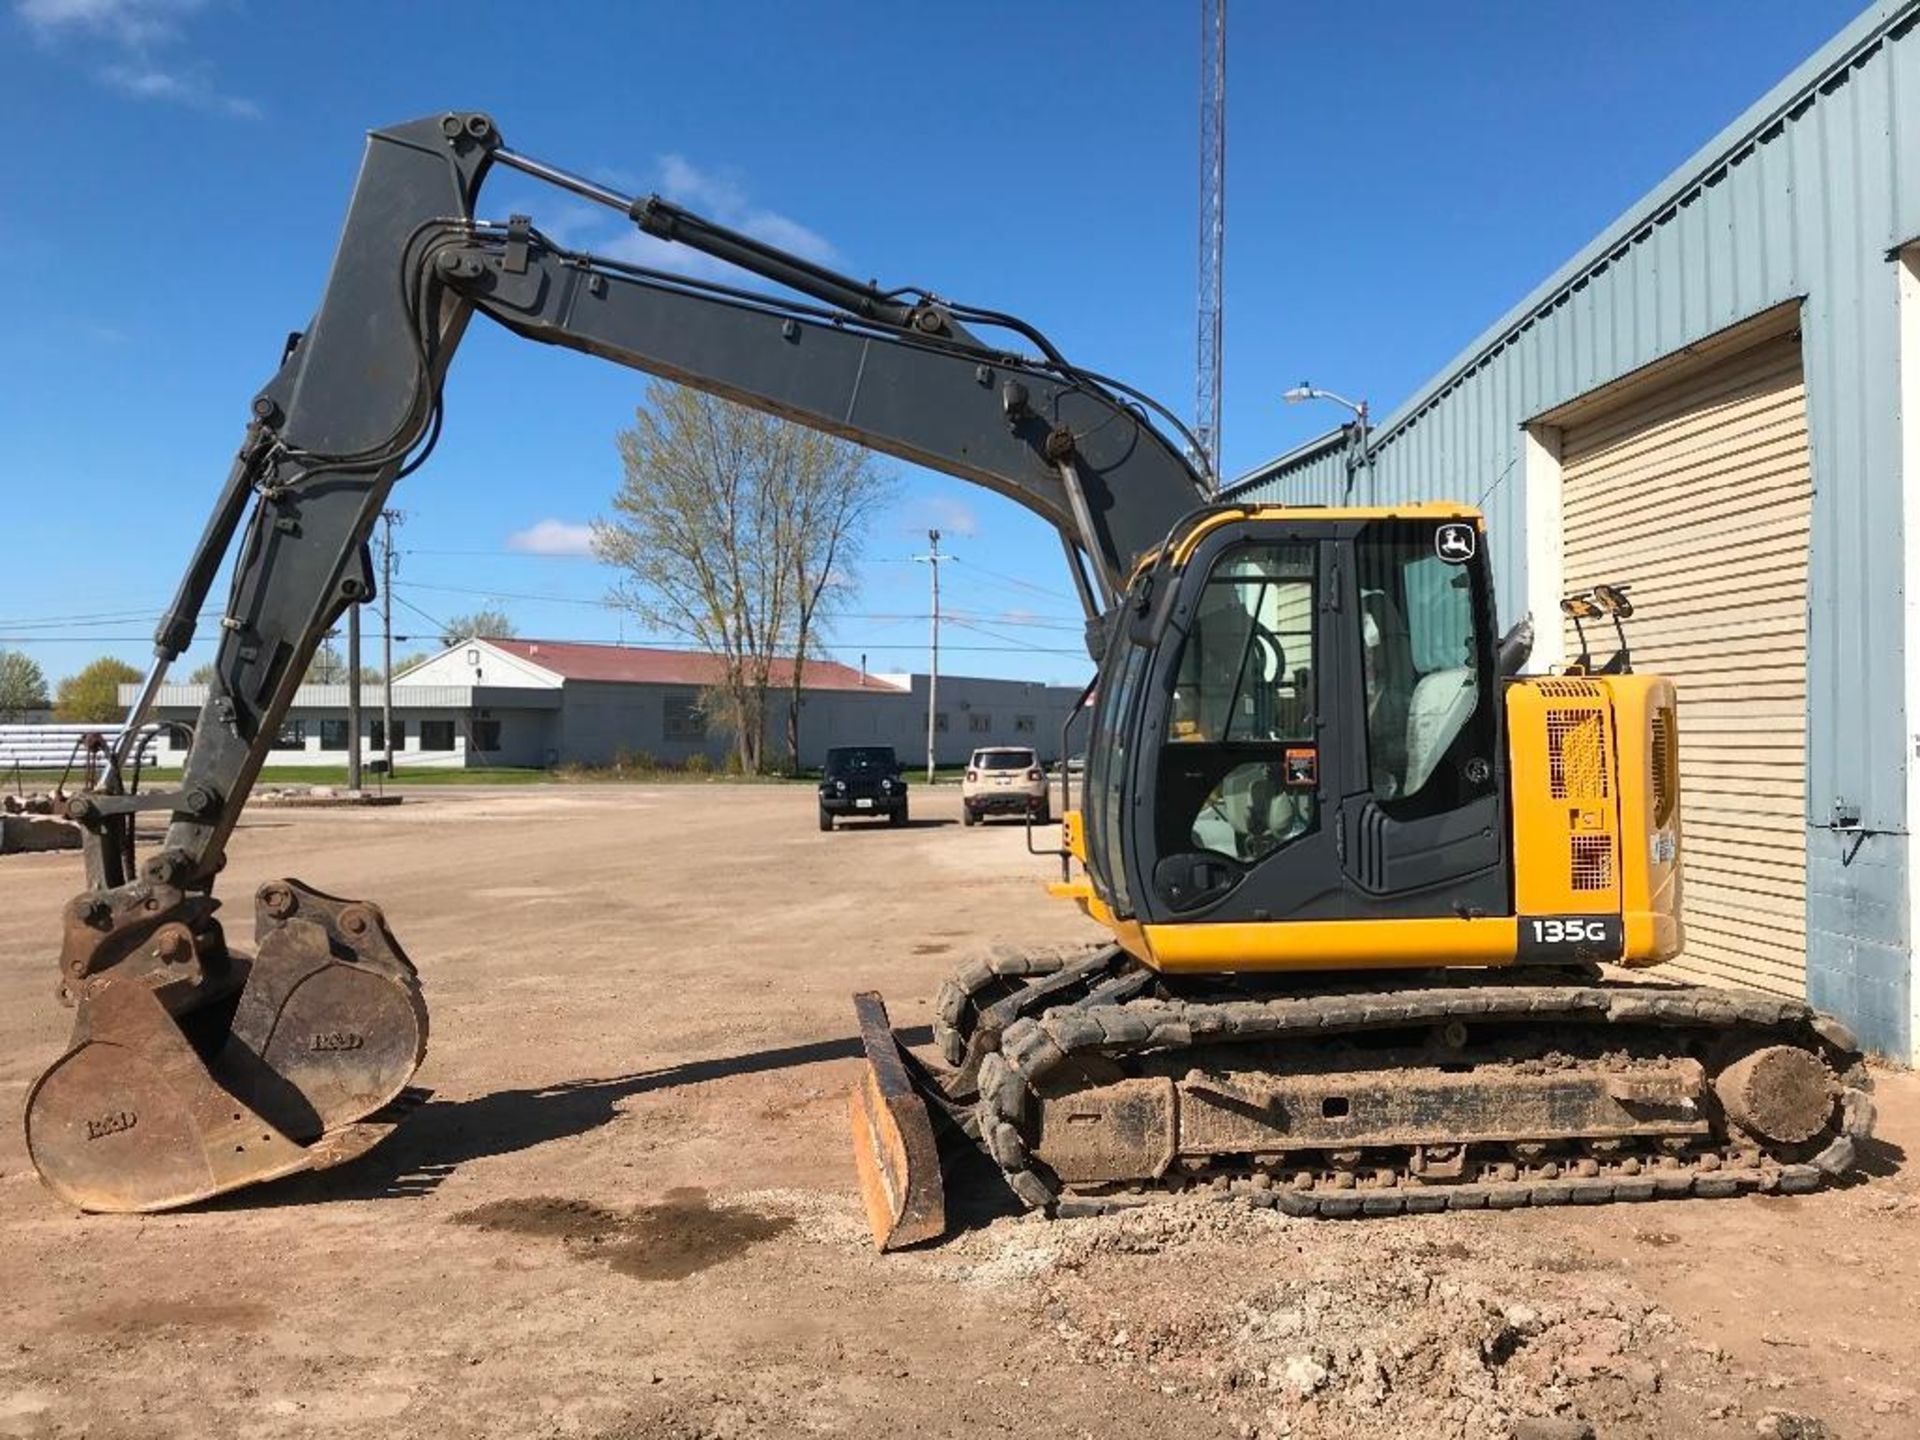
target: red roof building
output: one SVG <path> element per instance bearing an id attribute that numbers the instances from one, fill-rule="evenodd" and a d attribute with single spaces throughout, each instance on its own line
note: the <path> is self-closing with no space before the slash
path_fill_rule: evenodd
<path id="1" fill-rule="evenodd" d="M 724 657 L 709 653 L 645 647 L 527 639 L 488 638 L 483 642 L 492 649 L 517 657 L 564 680 L 707 687 L 719 684 L 724 676 Z M 809 659 L 802 672 L 804 690 L 870 690 L 904 694 L 903 687 L 831 660 Z M 776 657 L 769 681 L 777 688 L 785 689 L 791 686 L 793 659 Z"/>

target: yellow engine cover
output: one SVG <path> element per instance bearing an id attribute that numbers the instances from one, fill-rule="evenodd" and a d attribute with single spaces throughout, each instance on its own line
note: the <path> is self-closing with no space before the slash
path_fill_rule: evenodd
<path id="1" fill-rule="evenodd" d="M 1515 908 L 1521 920 L 1520 944 L 1526 946 L 1528 917 L 1620 916 L 1624 932 L 1623 964 L 1648 965 L 1671 959 L 1682 944 L 1676 698 L 1672 681 L 1650 674 L 1564 676 L 1519 680 L 1508 687 L 1506 701 L 1512 797 Z"/>

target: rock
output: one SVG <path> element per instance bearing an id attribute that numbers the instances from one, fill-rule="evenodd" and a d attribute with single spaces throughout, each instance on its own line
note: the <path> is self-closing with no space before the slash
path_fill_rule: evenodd
<path id="1" fill-rule="evenodd" d="M 83 833 L 79 826 L 60 819 L 29 815 L 0 815 L 0 853 L 63 851 L 82 849 Z"/>
<path id="2" fill-rule="evenodd" d="M 1327 1383 L 1330 1373 L 1326 1366 L 1311 1355 L 1296 1354 L 1287 1357 L 1279 1368 L 1281 1384 L 1304 1399 L 1314 1394 Z"/>
<path id="3" fill-rule="evenodd" d="M 1522 1336 L 1538 1335 L 1544 1328 L 1544 1322 L 1537 1310 L 1527 1304 L 1513 1303 L 1505 1306 L 1502 1313 L 1507 1326 Z"/>
<path id="4" fill-rule="evenodd" d="M 1756 1422 L 1755 1433 L 1767 1440 L 1834 1440 L 1833 1433 L 1825 1423 L 1816 1417 L 1780 1410 L 1771 1410 Z"/>
<path id="5" fill-rule="evenodd" d="M 1512 1440 L 1595 1440 L 1595 1428 L 1590 1422 L 1571 1416 L 1524 1417 L 1513 1424 Z"/>
<path id="6" fill-rule="evenodd" d="M 1617 1364 L 1614 1368 L 1619 1378 L 1634 1390 L 1648 1394 L 1656 1393 L 1660 1385 L 1660 1374 L 1655 1366 L 1643 1360 L 1628 1360 Z"/>

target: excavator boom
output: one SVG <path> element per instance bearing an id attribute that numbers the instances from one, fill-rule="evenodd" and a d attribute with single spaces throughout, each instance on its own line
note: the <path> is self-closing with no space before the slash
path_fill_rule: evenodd
<path id="1" fill-rule="evenodd" d="M 1072 366 L 1030 325 L 911 288 L 883 292 L 651 196 L 629 197 L 508 149 L 486 114 L 444 113 L 372 133 L 320 305 L 253 403 L 242 442 L 174 599 L 155 632 L 155 656 L 102 785 L 73 803 L 86 832 L 87 889 L 67 907 L 60 994 L 77 1012 L 72 1043 L 29 1097 L 28 1140 L 36 1166 L 57 1192 L 85 1210 L 156 1210 L 344 1157 L 379 1136 L 423 1057 L 428 1027 L 416 973 L 374 907 L 280 881 L 256 895 L 256 950 L 230 949 L 212 892 L 237 818 L 314 651 L 336 619 L 375 591 L 366 539 L 394 483 L 425 460 L 442 426 L 442 384 L 468 325 L 479 315 L 516 333 L 689 385 L 991 488 L 1037 513 L 1060 531 L 1098 650 L 1101 617 L 1138 559 L 1205 498 L 1207 485 L 1122 386 Z M 784 295 L 689 279 L 557 246 L 528 217 L 478 218 L 485 177 L 501 164 L 627 214 L 643 231 L 725 261 Z M 129 794 L 128 760 L 169 666 L 184 650 L 237 539 L 208 695 L 179 786 Z M 132 822 L 157 810 L 169 819 L 162 848 L 137 862 Z"/>

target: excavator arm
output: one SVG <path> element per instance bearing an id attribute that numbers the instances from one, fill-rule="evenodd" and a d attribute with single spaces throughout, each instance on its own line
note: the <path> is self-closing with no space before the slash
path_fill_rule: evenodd
<path id="1" fill-rule="evenodd" d="M 289 880 L 263 887 L 256 899 L 256 954 L 229 949 L 211 893 L 235 822 L 317 646 L 341 613 L 374 593 L 366 539 L 394 483 L 424 461 L 440 431 L 443 377 L 476 313 L 528 338 L 573 349 L 688 385 L 996 490 L 1057 528 L 1089 620 L 1090 647 L 1135 562 L 1207 497 L 1207 483 L 1148 417 L 1146 398 L 1071 364 L 1030 325 L 913 290 L 881 291 L 653 197 L 629 197 L 506 149 L 487 115 L 455 112 L 372 133 L 320 308 L 254 401 L 244 439 L 176 596 L 156 630 L 155 656 L 101 788 L 75 799 L 71 812 L 87 829 L 88 889 L 67 907 L 60 994 L 78 1010 L 73 1042 L 29 1098 L 28 1141 L 43 1178 L 83 1209 L 160 1209 L 356 1153 L 374 1140 L 425 1052 L 426 1016 L 414 970 L 372 903 L 338 900 Z M 500 164 L 626 213 L 644 232 L 724 261 L 788 293 L 778 298 L 562 248 L 523 216 L 496 223 L 475 218 L 482 182 Z M 170 665 L 186 648 L 237 537 L 212 680 L 179 788 L 132 795 L 121 775 Z M 163 848 L 135 867 L 133 820 L 159 810 L 170 818 Z M 986 344 L 985 330 L 1006 331 L 1039 354 Z"/>

